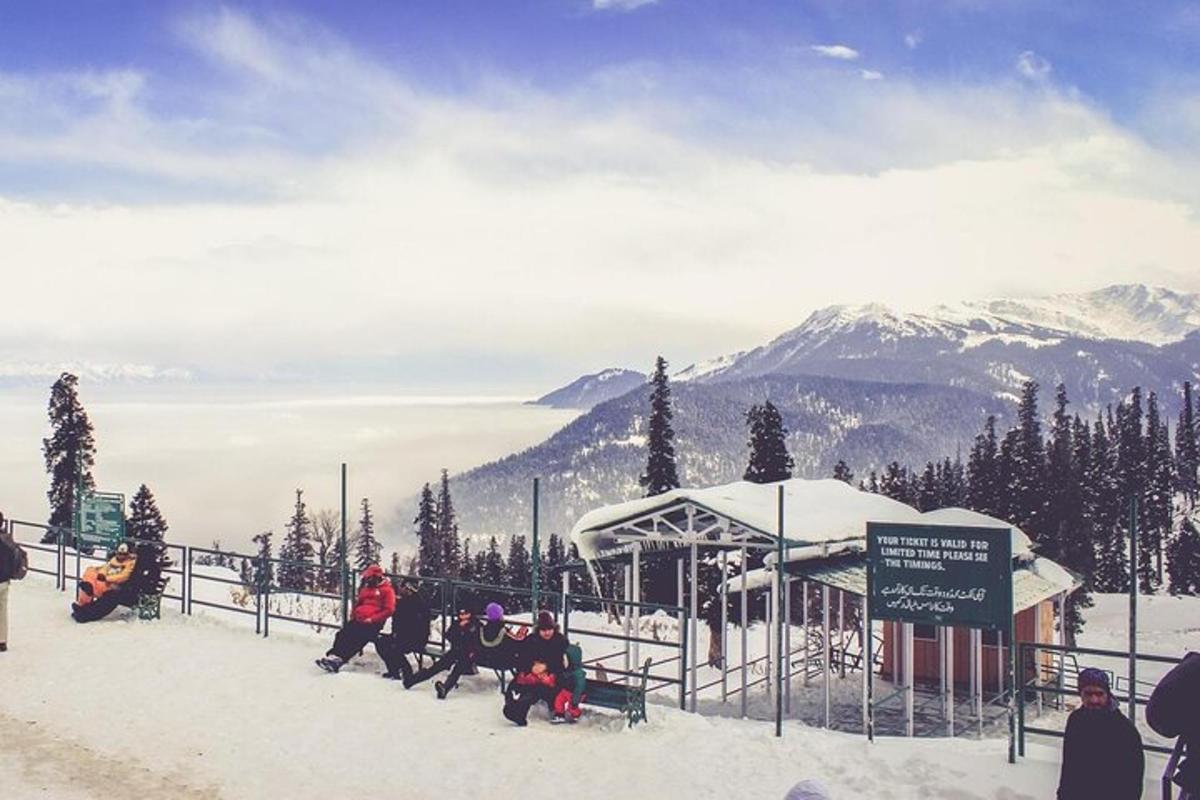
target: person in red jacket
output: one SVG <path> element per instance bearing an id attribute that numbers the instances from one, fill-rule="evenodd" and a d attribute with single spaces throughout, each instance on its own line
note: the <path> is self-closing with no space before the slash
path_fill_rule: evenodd
<path id="1" fill-rule="evenodd" d="M 378 636 L 383 626 L 395 611 L 396 597 L 390 582 L 385 580 L 384 571 L 378 564 L 371 564 L 363 571 L 360 589 L 349 621 L 338 632 L 331 647 L 323 658 L 317 660 L 316 664 L 328 672 L 335 673 L 350 659 Z"/>

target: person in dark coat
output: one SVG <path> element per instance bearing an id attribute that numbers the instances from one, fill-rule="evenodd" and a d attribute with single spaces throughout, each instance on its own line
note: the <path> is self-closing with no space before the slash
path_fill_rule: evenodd
<path id="1" fill-rule="evenodd" d="M 1140 800 L 1143 791 L 1144 759 L 1141 738 L 1136 728 L 1119 710 L 1112 696 L 1107 674 L 1099 669 L 1087 668 L 1079 672 L 1078 683 L 1081 705 L 1068 718 L 1064 739 L 1062 764 L 1057 800 Z"/>
<path id="2" fill-rule="evenodd" d="M 382 568 L 377 564 L 371 564 L 363 570 L 361 584 L 352 613 L 352 617 L 338 632 L 331 647 L 323 658 L 316 660 L 317 665 L 328 672 L 335 673 L 356 654 L 362 651 L 365 646 L 376 639 L 384 625 L 394 612 L 396 601 L 394 590 L 389 582 L 385 580 Z"/>
<path id="3" fill-rule="evenodd" d="M 1184 747 L 1184 757 L 1178 765 L 1173 780 L 1182 790 L 1200 797 L 1200 652 L 1190 652 L 1157 683 L 1146 708 L 1146 722 L 1159 734 L 1169 738 L 1180 738 Z"/>
<path id="4" fill-rule="evenodd" d="M 439 699 L 444 699 L 456 685 L 460 676 L 473 670 L 480 652 L 479 625 L 472 609 L 464 607 L 459 609 L 455 624 L 451 625 L 446 634 L 448 649 L 432 665 L 404 678 L 403 684 L 406 689 L 423 682 L 449 668 L 449 674 L 445 681 L 435 682 L 435 689 Z"/>
<path id="5" fill-rule="evenodd" d="M 505 693 L 504 717 L 520 726 L 527 725 L 528 710 L 539 701 L 545 702 L 552 712 L 560 678 L 567 669 L 566 653 L 568 642 L 558 629 L 553 616 L 549 611 L 544 610 L 538 613 L 536 632 L 521 642 L 517 654 L 517 673 Z"/>
<path id="6" fill-rule="evenodd" d="M 379 637 L 376 641 L 376 649 L 388 669 L 383 676 L 392 679 L 411 678 L 414 672 L 407 658 L 408 654 L 423 655 L 428 642 L 431 615 L 428 604 L 412 584 L 406 581 L 398 584 L 396 588 L 397 599 L 395 612 L 392 617 L 391 635 Z"/>

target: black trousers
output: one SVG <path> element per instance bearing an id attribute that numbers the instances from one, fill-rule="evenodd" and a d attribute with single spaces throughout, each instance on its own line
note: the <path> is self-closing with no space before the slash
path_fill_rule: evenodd
<path id="1" fill-rule="evenodd" d="M 334 655 L 347 662 L 378 636 L 383 624 L 371 625 L 354 621 L 350 621 L 336 633 L 332 647 L 327 651 L 327 655 Z"/>
<path id="2" fill-rule="evenodd" d="M 387 671 L 387 675 L 394 678 L 400 675 L 406 680 L 412 681 L 413 671 L 407 656 L 409 652 L 419 652 L 407 647 L 392 636 L 380 636 L 375 641 L 376 650 L 385 664 Z"/>
<path id="3" fill-rule="evenodd" d="M 450 651 L 441 656 L 429 666 L 415 673 L 409 681 L 410 685 L 415 685 L 425 681 L 438 674 L 449 669 L 449 674 L 443 684 L 447 693 L 455 687 L 461 675 L 472 671 L 474 664 L 473 660 L 465 654 L 454 651 Z"/>
<path id="4" fill-rule="evenodd" d="M 541 685 L 532 686 L 519 684 L 514 681 L 509 684 L 505 692 L 504 716 L 515 723 L 525 724 L 530 708 L 538 702 L 545 702 L 553 713 L 553 702 L 557 692 L 557 688 Z"/>
<path id="5" fill-rule="evenodd" d="M 119 604 L 118 590 L 113 589 L 97 599 L 84 606 L 73 606 L 72 616 L 78 623 L 85 623 L 100 620 L 112 612 Z"/>

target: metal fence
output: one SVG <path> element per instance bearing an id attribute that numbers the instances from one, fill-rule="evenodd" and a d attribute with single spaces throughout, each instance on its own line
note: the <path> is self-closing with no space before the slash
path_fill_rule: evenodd
<path id="1" fill-rule="evenodd" d="M 162 598 L 178 602 L 179 613 L 190 616 L 197 607 L 254 619 L 255 634 L 269 638 L 273 622 L 331 631 L 343 626 L 354 590 L 351 576 L 342 574 L 341 567 L 162 542 L 151 542 L 163 548 L 171 563 L 162 573 L 168 580 Z M 544 591 L 538 593 L 538 607 L 552 612 L 566 637 L 581 644 L 585 654 L 584 667 L 596 676 L 622 684 L 641 677 L 636 667 L 649 654 L 652 665 L 646 692 L 677 690 L 679 706 L 683 709 L 687 690 L 687 611 L 686 607 L 600 598 L 596 596 Z M 412 583 L 428 602 L 432 615 L 427 650 L 432 654 L 447 649 L 446 632 L 461 604 L 477 609 L 492 601 L 513 610 L 504 617 L 507 624 L 532 628 L 536 623 L 532 588 L 490 585 L 428 576 L 385 573 L 387 580 Z M 107 554 L 88 553 L 67 545 L 72 530 L 12 519 L 10 528 L 19 544 L 32 553 L 29 571 L 54 578 L 56 589 L 64 592 L 82 577 L 86 565 L 104 563 Z M 675 636 L 647 636 L 632 628 L 632 620 L 671 620 L 675 625 Z M 284 569 L 302 575 L 303 588 L 282 587 L 271 578 Z M 589 623 L 588 613 L 605 615 L 613 625 Z M 213 586 L 229 588 L 226 592 L 204 591 Z M 234 577 L 218 568 L 229 565 Z"/>

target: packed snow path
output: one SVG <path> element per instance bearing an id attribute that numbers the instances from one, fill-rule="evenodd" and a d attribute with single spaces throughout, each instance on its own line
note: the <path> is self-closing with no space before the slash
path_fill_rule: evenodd
<path id="1" fill-rule="evenodd" d="M 437 701 L 430 683 L 409 691 L 381 678 L 374 655 L 361 659 L 336 676 L 322 673 L 311 662 L 325 650 L 328 636 L 282 633 L 265 640 L 214 617 L 184 617 L 168 612 L 160 622 L 137 621 L 125 610 L 102 622 L 78 627 L 67 615 L 68 596 L 33 578 L 12 587 L 10 651 L 0 657 L 0 796 L 10 800 L 31 797 L 228 798 L 318 798 L 372 796 L 514 798 L 569 796 L 576 800 L 641 796 L 704 798 L 782 798 L 791 784 L 809 776 L 826 780 L 837 798 L 935 798 L 1015 800 L 1052 797 L 1057 780 L 1057 744 L 1031 744 L 1029 757 L 1016 766 L 1006 764 L 1006 741 L 885 739 L 869 746 L 861 736 L 826 732 L 789 722 L 780 741 L 763 722 L 701 717 L 662 706 L 650 706 L 650 722 L 629 731 L 616 715 L 590 711 L 578 725 L 553 726 L 536 710 L 527 729 L 516 728 L 502 718 L 495 678 L 489 675 L 466 679 L 447 701 Z"/>

